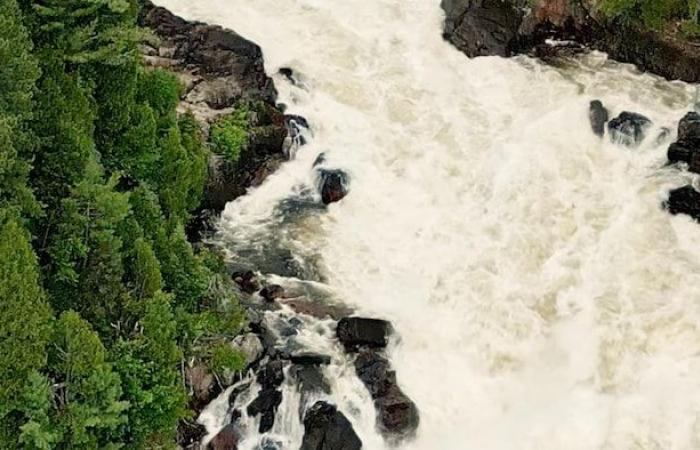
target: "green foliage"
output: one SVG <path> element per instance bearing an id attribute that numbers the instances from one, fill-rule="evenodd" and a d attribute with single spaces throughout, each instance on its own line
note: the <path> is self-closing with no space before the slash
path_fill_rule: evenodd
<path id="1" fill-rule="evenodd" d="M 692 3 L 696 0 L 602 0 L 600 3 L 600 8 L 604 15 L 612 19 L 618 20 L 627 25 L 640 24 L 653 29 L 660 29 L 669 21 L 675 18 L 686 17 L 690 11 Z"/>
<path id="2" fill-rule="evenodd" d="M 212 125 L 210 133 L 210 139 L 214 152 L 225 156 L 229 161 L 233 162 L 237 161 L 243 148 L 247 144 L 249 126 L 248 119 L 250 112 L 246 106 L 240 106 L 232 113 L 219 119 Z"/>
<path id="3" fill-rule="evenodd" d="M 228 372 L 238 372 L 245 369 L 246 363 L 245 355 L 238 350 L 233 348 L 230 344 L 224 343 L 217 343 L 212 348 L 209 363 L 210 368 L 216 373 L 221 374 Z"/>
<path id="4" fill-rule="evenodd" d="M 77 76 L 67 74 L 61 62 L 47 60 L 43 66 L 43 74 L 38 84 L 41 94 L 37 98 L 32 130 L 38 141 L 34 169 L 31 175 L 32 183 L 39 199 L 51 208 L 56 207 L 60 200 L 68 195 L 72 187 L 82 179 L 88 163 L 94 156 L 93 126 L 94 118 L 94 110 L 89 87 Z"/>
<path id="5" fill-rule="evenodd" d="M 0 210 L 0 281 L 0 341 L 0 427 L 4 428 L 15 421 L 11 415 L 24 410 L 20 397 L 27 387 L 28 379 L 35 371 L 43 368 L 46 361 L 45 349 L 50 335 L 51 313 L 40 285 L 37 262 L 30 246 L 28 234 L 13 217 Z M 19 425 L 32 417 L 29 416 L 19 419 Z"/>
<path id="6" fill-rule="evenodd" d="M 131 403 L 131 407 L 128 413 L 128 422 L 125 432 L 128 443 L 137 448 L 154 448 L 156 442 L 171 442 L 178 420 L 186 416 L 186 396 L 179 376 L 178 365 L 182 357 L 182 353 L 175 343 L 176 323 L 170 307 L 171 296 L 158 292 L 153 298 L 147 301 L 146 311 L 142 320 L 143 332 L 130 341 L 120 341 L 115 347 L 116 370 L 120 373 L 124 390 Z"/>
<path id="7" fill-rule="evenodd" d="M 57 395 L 57 413 L 55 417 L 56 427 L 63 435 L 61 447 L 74 448 L 103 448 L 114 445 L 115 432 L 126 420 L 125 412 L 128 408 L 128 402 L 120 400 L 122 393 L 119 376 L 112 370 L 112 366 L 105 361 L 106 351 L 97 334 L 92 329 L 89 323 L 82 319 L 76 312 L 68 311 L 62 314 L 56 324 L 49 354 L 49 361 L 53 376 L 62 385 Z"/>
<path id="8" fill-rule="evenodd" d="M 135 295 L 138 299 L 152 297 L 163 288 L 163 282 L 160 270 L 160 264 L 150 244 L 145 240 L 140 238 L 135 243 L 135 257 L 133 271 L 136 282 L 136 291 Z"/>
<path id="9" fill-rule="evenodd" d="M 206 343 L 232 337 L 241 330 L 244 318 L 220 257 L 209 251 L 194 251 L 182 228 L 201 199 L 209 156 L 200 127 L 192 115 L 176 113 L 182 88 L 176 77 L 162 70 L 144 70 L 137 56 L 137 41 L 144 35 L 136 26 L 138 0 L 0 0 L 0 237 L 0 441 L 0 447 L 45 449 L 94 448 L 172 448 L 178 421 L 190 414 L 179 366 L 185 357 L 211 357 L 219 370 L 238 370 L 244 362 L 238 356 L 219 349 L 213 353 Z M 56 321 L 49 305 L 61 316 Z"/>
<path id="10" fill-rule="evenodd" d="M 179 103 L 182 92 L 182 86 L 177 77 L 171 73 L 161 69 L 143 71 L 139 76 L 138 85 L 138 101 L 150 105 L 160 119 L 166 118 L 173 118 L 175 109 Z"/>
<path id="11" fill-rule="evenodd" d="M 34 21 L 35 39 L 40 46 L 60 56 L 72 64 L 99 63 L 114 66 L 131 63 L 137 56 L 137 43 L 145 38 L 145 34 L 136 27 L 134 21 L 138 3 L 136 0 L 39 0 L 32 3 Z"/>

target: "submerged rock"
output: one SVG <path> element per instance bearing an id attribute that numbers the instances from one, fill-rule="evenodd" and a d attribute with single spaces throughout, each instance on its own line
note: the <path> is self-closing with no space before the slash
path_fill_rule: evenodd
<path id="1" fill-rule="evenodd" d="M 237 429 L 234 424 L 229 424 L 220 431 L 211 441 L 207 447 L 211 450 L 237 450 L 240 437 Z"/>
<path id="2" fill-rule="evenodd" d="M 607 109 L 603 106 L 602 102 L 598 100 L 590 101 L 589 113 L 589 117 L 591 125 L 592 131 L 598 136 L 603 137 L 605 129 L 605 125 L 609 118 L 609 114 Z"/>
<path id="3" fill-rule="evenodd" d="M 684 214 L 688 215 L 697 221 L 700 221 L 700 192 L 696 191 L 691 185 L 687 185 L 670 191 L 668 200 L 663 204 L 671 214 Z"/>
<path id="4" fill-rule="evenodd" d="M 339 340 L 348 351 L 354 351 L 363 346 L 374 348 L 383 348 L 387 346 L 390 333 L 392 332 L 391 324 L 385 320 L 355 317 L 348 317 L 340 320 L 337 326 L 336 333 Z"/>
<path id="5" fill-rule="evenodd" d="M 637 146 L 643 141 L 646 136 L 646 131 L 651 125 L 651 121 L 646 117 L 637 113 L 624 111 L 608 123 L 608 128 L 612 141 L 630 147 Z"/>
<path id="6" fill-rule="evenodd" d="M 306 413 L 304 420 L 304 436 L 300 450 L 358 450 L 362 448 L 362 443 L 357 435 L 348 419 L 333 405 L 320 401 L 312 406 Z"/>
<path id="7" fill-rule="evenodd" d="M 341 200 L 348 194 L 348 178 L 344 171 L 338 170 L 332 170 L 320 169 L 320 191 L 323 203 L 327 205 Z"/>
<path id="8" fill-rule="evenodd" d="M 419 425 L 419 414 L 416 406 L 403 392 L 397 384 L 396 373 L 391 368 L 388 359 L 379 351 L 372 349 L 362 349 L 356 358 L 355 365 L 357 375 L 365 385 L 374 401 L 377 412 L 377 420 L 379 429 L 386 435 L 399 438 L 412 435 Z"/>

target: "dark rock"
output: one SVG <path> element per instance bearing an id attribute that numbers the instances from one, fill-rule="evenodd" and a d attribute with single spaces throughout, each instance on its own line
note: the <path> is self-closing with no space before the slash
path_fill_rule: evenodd
<path id="1" fill-rule="evenodd" d="M 678 128 L 678 142 L 685 142 L 694 144 L 696 147 L 700 147 L 700 114 L 693 112 L 689 112 L 680 120 Z"/>
<path id="2" fill-rule="evenodd" d="M 193 366 L 186 366 L 185 371 L 185 382 L 191 393 L 190 402 L 190 407 L 195 411 L 200 411 L 216 397 L 222 391 L 214 376 L 204 363 L 200 362 L 196 362 Z"/>
<path id="3" fill-rule="evenodd" d="M 278 360 L 273 360 L 264 365 L 257 373 L 257 380 L 263 388 L 272 388 L 279 387 L 284 380 L 284 365 L 282 361 Z"/>
<path id="4" fill-rule="evenodd" d="M 348 420 L 336 407 L 325 402 L 319 401 L 312 406 L 306 413 L 304 420 L 304 424 L 305 432 L 300 450 L 358 450 L 362 448 L 362 443 Z"/>
<path id="5" fill-rule="evenodd" d="M 608 128 L 612 141 L 630 147 L 639 145 L 644 139 L 646 134 L 646 130 L 651 126 L 651 121 L 646 117 L 640 114 L 631 112 L 623 111 L 620 115 L 613 119 L 608 124 Z"/>
<path id="6" fill-rule="evenodd" d="M 232 276 L 233 279 L 243 291 L 249 294 L 253 294 L 261 289 L 260 281 L 257 276 L 254 272 L 249 270 L 250 271 L 238 272 L 234 273 Z"/>
<path id="7" fill-rule="evenodd" d="M 342 318 L 338 323 L 336 333 L 339 340 L 345 346 L 346 350 L 352 351 L 357 349 L 362 346 L 374 348 L 384 348 L 388 343 L 389 336 L 392 331 L 391 324 L 384 320 L 354 317 Z"/>
<path id="8" fill-rule="evenodd" d="M 330 364 L 331 360 L 330 356 L 321 354 L 313 353 L 298 353 L 300 354 L 291 355 L 289 359 L 293 364 L 305 366 L 314 365 L 326 365 Z"/>
<path id="9" fill-rule="evenodd" d="M 696 150 L 692 153 L 691 157 L 690 162 L 688 166 L 688 170 L 691 172 L 700 174 L 700 152 Z"/>
<path id="10" fill-rule="evenodd" d="M 264 287 L 260 292 L 260 296 L 263 297 L 266 301 L 271 302 L 275 301 L 275 300 L 284 296 L 284 289 L 280 286 L 275 284 L 271 284 Z"/>
<path id="11" fill-rule="evenodd" d="M 328 394 L 331 392 L 330 386 L 324 377 L 320 369 L 317 365 L 298 365 L 291 368 L 291 374 L 296 380 L 302 394 L 307 394 L 321 392 Z"/>
<path id="12" fill-rule="evenodd" d="M 413 436 L 419 425 L 419 414 L 416 406 L 400 389 L 397 385 L 393 385 L 387 394 L 379 398 L 375 399 L 375 406 L 378 412 L 378 423 L 380 431 L 384 434 L 395 439 L 409 438 Z"/>
<path id="13" fill-rule="evenodd" d="M 285 115 L 285 126 L 287 130 L 288 135 L 296 146 L 302 146 L 306 144 L 306 140 L 303 135 L 303 130 L 309 130 L 309 125 L 306 119 L 300 116 L 296 115 Z"/>
<path id="14" fill-rule="evenodd" d="M 522 20 L 522 13 L 511 3 L 499 0 L 442 0 L 442 6 L 446 13 L 444 37 L 452 43 L 469 57 L 486 56 L 490 55 L 507 56 L 513 55 L 517 48 L 518 29 Z"/>
<path id="15" fill-rule="evenodd" d="M 204 425 L 186 420 L 182 420 L 178 423 L 177 432 L 177 443 L 180 448 L 187 450 L 199 450 L 201 441 L 207 433 L 206 427 Z"/>
<path id="16" fill-rule="evenodd" d="M 234 424 L 229 424 L 220 431 L 212 440 L 209 444 L 209 450 L 237 450 L 240 436 Z"/>
<path id="17" fill-rule="evenodd" d="M 260 392 L 255 400 L 250 403 L 247 408 L 247 412 L 249 416 L 255 416 L 260 415 L 261 419 L 259 427 L 259 432 L 264 433 L 272 429 L 274 422 L 274 418 L 277 410 L 282 401 L 282 392 L 276 389 L 268 387 L 264 387 Z"/>
<path id="18" fill-rule="evenodd" d="M 330 170 L 320 169 L 320 180 L 319 184 L 322 202 L 327 205 L 341 200 L 348 194 L 348 179 L 346 173 L 340 170 Z"/>
<path id="19" fill-rule="evenodd" d="M 609 115 L 608 111 L 599 100 L 595 100 L 590 102 L 589 113 L 589 117 L 591 125 L 593 132 L 598 136 L 603 137 L 605 129 L 605 125 L 609 119 Z"/>
<path id="20" fill-rule="evenodd" d="M 667 154 L 668 160 L 672 163 L 681 162 L 690 163 L 692 157 L 698 150 L 698 148 L 682 142 L 675 142 L 670 145 L 668 149 Z"/>
<path id="21" fill-rule="evenodd" d="M 697 221 L 700 221 L 700 193 L 691 186 L 687 185 L 670 191 L 668 200 L 663 204 L 671 214 L 684 214 L 688 215 Z"/>
<path id="22" fill-rule="evenodd" d="M 362 349 L 359 353 L 355 362 L 356 373 L 367 388 L 374 401 L 377 412 L 377 418 L 379 429 L 386 435 L 394 437 L 411 436 L 419 426 L 419 414 L 416 406 L 403 392 L 397 384 L 395 371 L 391 370 L 389 362 L 381 352 L 373 349 Z"/>

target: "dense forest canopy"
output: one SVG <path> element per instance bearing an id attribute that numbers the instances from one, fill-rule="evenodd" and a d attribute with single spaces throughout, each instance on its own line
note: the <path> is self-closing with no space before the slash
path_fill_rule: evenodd
<path id="1" fill-rule="evenodd" d="M 209 361 L 219 370 L 235 369 L 245 363 L 238 354 L 222 354 L 220 340 L 237 334 L 243 318 L 219 257 L 206 249 L 193 249 L 183 230 L 202 195 L 208 152 L 194 117 L 175 113 L 182 87 L 172 73 L 144 68 L 137 45 L 150 35 L 137 27 L 138 0 L 0 0 L 0 221 L 0 401 L 0 448 L 173 448 L 178 421 L 191 417 L 180 368 L 181 360 L 195 356 Z"/>

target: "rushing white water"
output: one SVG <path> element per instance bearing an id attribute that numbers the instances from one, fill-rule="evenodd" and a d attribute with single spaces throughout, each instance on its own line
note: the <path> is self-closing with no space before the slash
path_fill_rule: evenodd
<path id="1" fill-rule="evenodd" d="M 658 126 L 674 127 L 692 100 L 692 87 L 644 75 L 594 54 L 557 69 L 529 59 L 467 58 L 441 39 L 442 15 L 438 0 L 162 0 L 158 2 L 183 16 L 228 26 L 262 46 L 269 74 L 284 66 L 293 67 L 305 80 L 306 90 L 276 78 L 281 100 L 312 123 L 315 139 L 261 187 L 228 206 L 223 225 L 230 242 L 263 245 L 265 239 L 279 239 L 299 259 L 313 262 L 333 295 L 365 314 L 391 319 L 400 338 L 389 351 L 401 385 L 418 406 L 422 418 L 417 438 L 400 446 L 409 449 L 700 449 L 700 227 L 685 217 L 671 217 L 659 207 L 669 189 L 687 181 L 689 176 L 665 167 L 665 145 L 657 145 L 652 136 L 639 149 L 622 149 L 592 135 L 587 118 L 588 101 L 598 97 L 616 114 L 624 109 L 647 114 Z M 282 227 L 274 207 L 313 178 L 310 166 L 319 151 L 326 151 L 330 165 L 348 170 L 352 180 L 350 196 L 326 211 Z M 334 355 L 332 398 L 349 417 L 368 450 L 386 446 L 374 430 L 370 399 L 348 364 L 330 343 L 316 343 Z M 283 406 L 274 431 L 289 435 L 284 448 L 299 448 L 301 427 Z"/>

